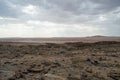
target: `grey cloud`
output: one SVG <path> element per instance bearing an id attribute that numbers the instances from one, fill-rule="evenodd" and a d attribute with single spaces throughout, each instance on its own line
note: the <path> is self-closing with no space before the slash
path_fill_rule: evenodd
<path id="1" fill-rule="evenodd" d="M 3 2 L 5 1 L 10 2 L 14 4 L 24 6 L 30 4 L 35 5 L 39 7 L 42 7 L 44 9 L 57 9 L 64 12 L 65 11 L 67 11 L 76 15 L 76 14 L 80 15 L 81 14 L 98 14 L 103 12 L 107 12 L 112 10 L 120 6 L 120 0 L 18 0 L 20 1 L 16 0 L 6 0 L 2 1 L 1 2 L 1 4 L 5 4 L 6 3 L 2 3 Z"/>
<path id="2" fill-rule="evenodd" d="M 0 0 L 0 15 L 1 17 L 5 17 L 6 19 L 6 17 L 11 18 L 17 18 L 17 17 L 22 15 L 20 10 L 21 8 L 22 7 L 16 4 L 12 3 L 12 0 L 11 1 L 9 0 Z"/>
<path id="3" fill-rule="evenodd" d="M 91 14 L 95 15 L 96 14 L 100 14 L 101 13 L 110 11 L 120 6 L 120 0 L 46 0 L 46 2 L 47 2 L 53 6 L 56 6 L 51 8 L 57 8 L 63 10 L 61 11 L 66 11 L 71 12 L 71 13 L 80 15 L 81 14 L 89 14 L 87 15 Z"/>
<path id="4" fill-rule="evenodd" d="M 120 0 L 0 0 L 0 16 L 12 17 L 16 17 L 20 19 L 22 20 L 20 21 L 26 21 L 30 19 L 34 20 L 47 21 L 58 23 L 63 23 L 67 24 L 74 23 L 72 24 L 80 23 L 91 24 L 89 23 L 95 22 L 97 24 L 96 22 L 99 17 L 99 15 L 106 14 L 106 15 L 111 12 L 115 10 L 119 7 L 120 7 Z M 39 9 L 38 10 L 37 12 L 40 14 L 32 16 L 26 14 L 21 11 L 22 7 L 29 5 L 30 4 L 35 6 Z M 17 6 L 15 7 L 17 8 L 11 8 L 9 4 L 6 3 L 10 3 Z M 112 24 L 119 22 L 119 16 L 116 20 L 116 21 L 114 20 Z M 112 14 L 113 15 L 119 14 L 120 10 L 116 13 Z"/>
<path id="5" fill-rule="evenodd" d="M 99 32 L 107 35 L 120 35 L 120 31 L 119 33 L 120 27 L 119 28 L 120 22 L 120 0 L 0 0 L 0 17 L 5 17 L 6 19 L 6 20 L 2 20 L 0 21 L 0 25 L 3 24 L 7 24 L 11 23 L 15 24 L 19 23 L 23 24 L 27 24 L 27 21 L 31 20 L 36 21 L 43 22 L 45 21 L 55 23 L 59 25 L 55 27 L 62 27 L 64 26 L 60 26 L 61 23 L 65 25 L 72 25 L 73 23 L 73 28 L 72 26 L 68 26 L 72 28 L 64 28 L 59 34 L 59 36 L 66 36 L 70 35 L 71 36 L 75 36 L 73 35 L 79 36 L 81 32 L 81 35 L 92 34 L 92 33 L 86 33 L 86 30 L 78 30 L 78 29 L 74 27 L 74 24 L 81 27 L 85 27 L 78 24 L 82 24 L 89 27 L 90 26 L 94 26 L 91 28 L 96 28 L 96 27 L 101 30 L 98 31 L 99 34 Z M 23 13 L 24 7 L 29 6 L 27 5 L 32 5 L 36 7 L 37 8 L 36 10 L 38 14 L 31 15 L 24 12 Z M 106 20 L 100 21 L 100 16 L 102 16 L 106 18 Z M 7 21 L 7 17 L 11 18 L 15 18 L 19 20 L 8 20 Z M 40 25 L 34 25 L 37 31 L 38 27 L 41 29 L 41 26 Z M 42 27 L 46 29 L 45 26 L 43 26 Z M 94 31 L 93 34 L 98 32 L 97 31 L 95 33 Z M 49 25 L 48 23 L 48 25 L 47 28 Z M 102 29 L 103 28 L 105 29 Z"/>
<path id="6" fill-rule="evenodd" d="M 9 7 L 9 4 L 8 6 L 4 0 L 0 0 L 0 16 L 7 17 L 15 16 L 17 14 L 15 14 L 13 9 Z"/>
<path id="7" fill-rule="evenodd" d="M 96 12 L 97 11 L 102 13 L 111 11 L 119 7 L 120 7 L 120 0 L 90 0 L 95 4 L 101 5 L 100 6 L 96 8 Z"/>

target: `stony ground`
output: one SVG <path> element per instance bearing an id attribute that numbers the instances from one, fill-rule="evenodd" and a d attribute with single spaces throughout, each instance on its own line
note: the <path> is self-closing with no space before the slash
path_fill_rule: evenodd
<path id="1" fill-rule="evenodd" d="M 84 43 L 79 42 L 75 43 L 69 43 L 59 44 L 51 43 L 41 44 L 37 44 L 15 43 L 0 43 L 0 80 L 120 80 L 120 42 L 104 42 L 88 43 Z"/>

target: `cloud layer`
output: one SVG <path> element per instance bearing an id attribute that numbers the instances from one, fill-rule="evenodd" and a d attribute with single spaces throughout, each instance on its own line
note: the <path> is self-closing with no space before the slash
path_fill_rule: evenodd
<path id="1" fill-rule="evenodd" d="M 120 27 L 120 0 L 0 0 L 0 37 L 67 37 L 74 37 L 96 35 L 103 35 L 116 36 L 120 36 L 120 31 L 119 33 Z"/>

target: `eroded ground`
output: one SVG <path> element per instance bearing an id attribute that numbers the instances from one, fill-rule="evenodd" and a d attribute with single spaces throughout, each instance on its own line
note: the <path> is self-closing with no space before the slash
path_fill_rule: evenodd
<path id="1" fill-rule="evenodd" d="M 70 43 L 58 44 L 52 43 L 40 44 L 36 44 L 14 43 L 0 43 L 0 80 L 120 80 L 120 42 L 104 42 L 88 43 L 84 43 L 79 42 L 75 43 Z"/>

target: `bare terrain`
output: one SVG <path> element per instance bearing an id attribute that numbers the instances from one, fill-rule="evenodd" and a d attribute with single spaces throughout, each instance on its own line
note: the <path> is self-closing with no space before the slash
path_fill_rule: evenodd
<path id="1" fill-rule="evenodd" d="M 0 42 L 19 42 L 34 43 L 58 43 L 73 42 L 80 42 L 91 43 L 101 41 L 120 41 L 120 37 L 115 37 L 101 36 L 92 36 L 88 37 L 60 37 L 46 38 L 0 38 Z"/>
<path id="2" fill-rule="evenodd" d="M 21 39 L 13 38 L 9 39 L 5 38 L 4 39 L 0 39 L 0 80 L 120 80 L 120 37 L 98 37 L 94 36 L 96 37 L 76 38 L 56 38 L 34 39 Z"/>

